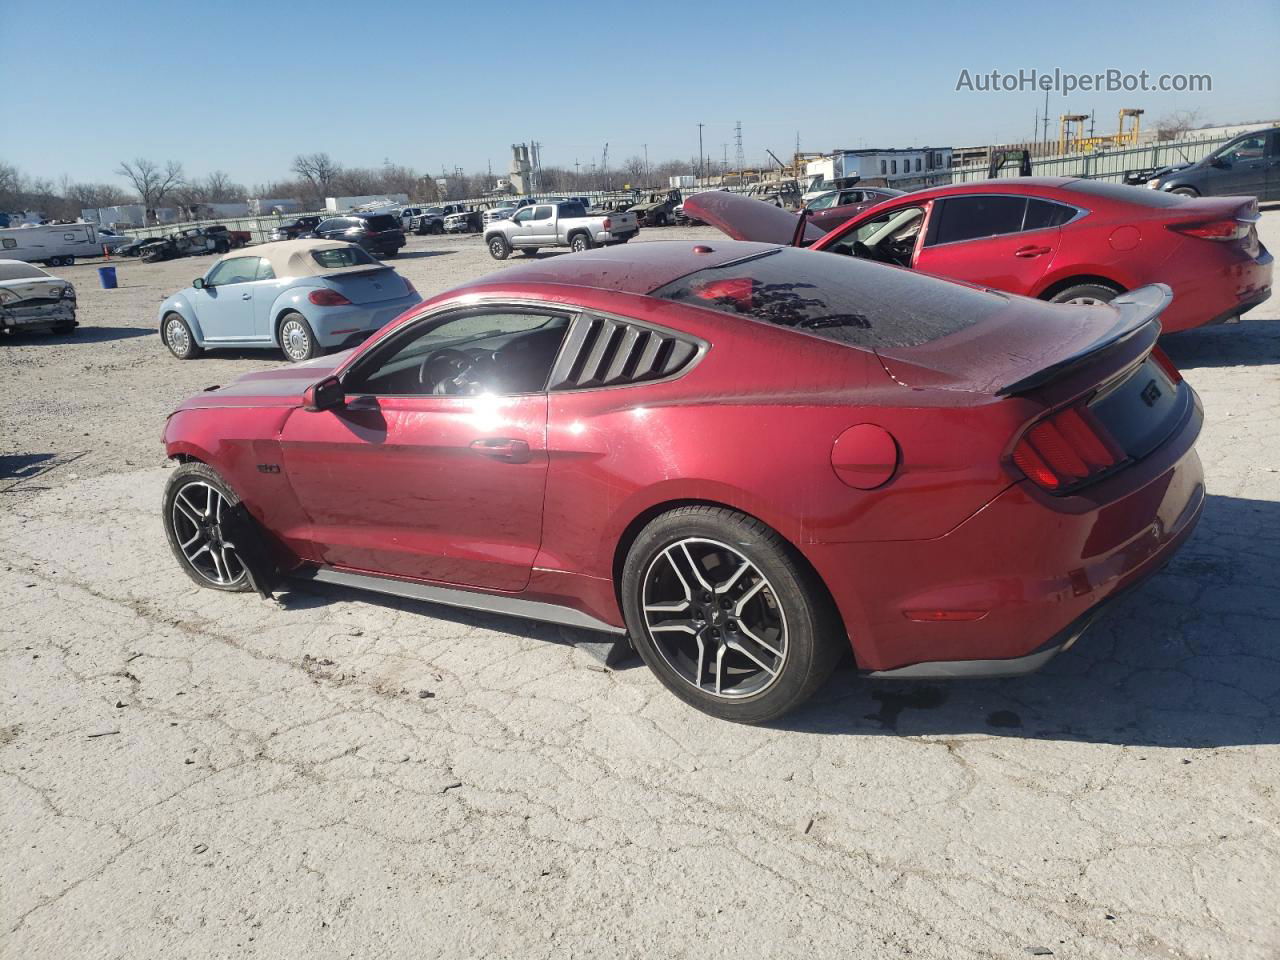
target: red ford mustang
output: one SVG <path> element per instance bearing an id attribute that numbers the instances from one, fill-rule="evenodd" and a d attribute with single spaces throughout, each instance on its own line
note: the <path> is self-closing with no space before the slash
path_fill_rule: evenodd
<path id="1" fill-rule="evenodd" d="M 1171 286 L 1175 299 L 1160 320 L 1166 334 L 1236 317 L 1270 297 L 1274 259 L 1257 238 L 1257 199 L 1250 197 L 1192 198 L 1093 180 L 1062 178 L 995 179 L 916 191 L 871 207 L 837 227 L 807 225 L 805 240 L 812 248 L 874 260 L 1055 302 L 1105 303 L 1124 291 L 1157 282 Z M 720 228 L 736 239 L 789 244 L 797 230 L 798 216 L 734 193 L 712 192 L 688 197 L 685 212 Z"/>
<path id="2" fill-rule="evenodd" d="M 1168 288 L 1151 286 L 1095 307 L 1056 306 L 845 257 L 822 257 L 793 247 L 726 241 L 712 247 L 666 242 L 566 256 L 516 267 L 434 298 L 352 352 L 248 376 L 190 398 L 167 420 L 167 455 L 181 462 L 167 486 L 162 516 L 175 557 L 197 584 L 227 590 L 259 588 L 278 573 L 626 634 L 664 685 L 698 709 L 739 722 L 767 722 L 809 697 L 850 644 L 860 670 L 881 677 L 1009 676 L 1036 668 L 1075 641 L 1104 602 L 1161 567 L 1193 529 L 1203 505 L 1202 470 L 1193 446 L 1202 422 L 1198 397 L 1155 347 Z"/>

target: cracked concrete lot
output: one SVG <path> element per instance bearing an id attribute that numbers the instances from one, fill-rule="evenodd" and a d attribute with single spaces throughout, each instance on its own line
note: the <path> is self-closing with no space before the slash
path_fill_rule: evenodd
<path id="1" fill-rule="evenodd" d="M 311 585 L 272 602 L 196 589 L 169 555 L 158 512 L 167 472 L 158 438 L 165 413 L 185 395 L 281 358 L 245 352 L 181 363 L 169 357 L 154 330 L 158 300 L 207 268 L 206 259 L 151 265 L 120 263 L 121 289 L 99 290 L 90 264 L 59 270 L 79 285 L 82 326 L 74 337 L 29 336 L 0 345 L 0 957 L 27 960 L 238 957 L 927 957 L 1271 958 L 1280 954 L 1280 333 L 1275 300 L 1242 323 L 1184 334 L 1167 347 L 1203 398 L 1208 504 L 1199 530 L 1175 561 L 1038 676 L 1001 682 L 871 685 L 845 666 L 811 705 L 771 729 L 719 723 L 680 704 L 639 665 L 608 672 L 558 628 Z M 425 294 L 499 267 L 474 238 L 415 238 L 396 264 Z M 646 231 L 643 239 L 718 237 L 709 229 Z M 1264 215 L 1264 240 L 1280 248 L 1280 211 Z"/>

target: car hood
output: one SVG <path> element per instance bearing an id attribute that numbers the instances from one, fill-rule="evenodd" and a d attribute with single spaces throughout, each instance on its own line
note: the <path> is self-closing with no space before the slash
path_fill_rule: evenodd
<path id="1" fill-rule="evenodd" d="M 686 216 L 703 221 L 719 229 L 733 239 L 789 245 L 795 233 L 799 215 L 754 198 L 722 191 L 710 191 L 691 196 L 684 201 L 683 211 Z M 806 227 L 805 240 L 817 240 L 825 234 L 822 229 L 811 224 Z"/>
<path id="2" fill-rule="evenodd" d="M 312 360 L 251 373 L 239 377 L 224 386 L 216 385 L 208 388 L 183 402 L 178 410 L 236 406 L 296 406 L 301 404 L 304 390 L 332 374 L 349 358 L 353 350 L 348 350 L 322 356 Z"/>

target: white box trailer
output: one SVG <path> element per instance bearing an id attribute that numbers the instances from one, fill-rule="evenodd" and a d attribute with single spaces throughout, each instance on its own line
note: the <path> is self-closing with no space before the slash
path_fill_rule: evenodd
<path id="1" fill-rule="evenodd" d="M 101 255 L 101 247 L 98 242 L 97 227 L 92 223 L 73 223 L 0 229 L 0 259 L 8 259 L 42 263 L 52 266 L 72 265 L 76 257 L 89 257 Z"/>

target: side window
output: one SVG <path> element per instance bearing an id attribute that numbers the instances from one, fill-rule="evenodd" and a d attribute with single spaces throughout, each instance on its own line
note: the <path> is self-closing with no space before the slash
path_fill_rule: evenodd
<path id="1" fill-rule="evenodd" d="M 1219 159 L 1228 163 L 1233 163 L 1263 158 L 1265 151 L 1266 134 L 1260 134 L 1248 137 L 1229 147 L 1218 156 Z"/>
<path id="2" fill-rule="evenodd" d="M 320 222 L 315 228 L 317 232 L 325 231 L 335 229 L 338 225 L 338 221 L 335 219 L 327 219 Z"/>
<path id="3" fill-rule="evenodd" d="M 896 159 L 891 161 L 891 173 L 895 175 L 898 171 L 898 164 Z"/>
<path id="4" fill-rule="evenodd" d="M 1076 215 L 1076 209 L 1063 204 L 1034 198 L 1029 199 L 1023 226 L 1024 231 L 1043 229 L 1061 226 Z"/>
<path id="5" fill-rule="evenodd" d="M 256 274 L 255 279 L 259 281 L 277 279 L 270 262 L 265 258 L 259 258 L 258 268 Z"/>
<path id="6" fill-rule="evenodd" d="M 915 158 L 915 172 L 921 172 L 922 168 L 922 158 Z"/>
<path id="7" fill-rule="evenodd" d="M 14 239 L 8 238 L 4 238 L 0 241 L 0 245 L 5 249 L 12 249 L 17 247 L 17 241 Z"/>
<path id="8" fill-rule="evenodd" d="M 880 163 L 880 175 L 887 175 L 887 161 L 881 158 Z"/>
<path id="9" fill-rule="evenodd" d="M 978 195 L 947 198 L 941 201 L 935 214 L 929 243 L 933 245 L 1019 232 L 1022 228 L 1027 201 L 1025 197 Z"/>
<path id="10" fill-rule="evenodd" d="M 550 206 L 539 206 L 534 209 L 532 220 L 547 220 L 551 218 L 553 208 Z"/>
<path id="11" fill-rule="evenodd" d="M 517 211 L 511 218 L 514 223 L 523 223 L 529 221 L 532 215 L 532 209 L 525 207 Z"/>
<path id="12" fill-rule="evenodd" d="M 255 281 L 258 271 L 258 263 L 261 258 L 255 257 L 238 257 L 224 260 L 215 265 L 206 278 L 206 285 L 219 286 Z"/>
<path id="13" fill-rule="evenodd" d="M 567 314 L 488 308 L 420 322 L 386 344 L 353 371 L 345 386 L 348 394 L 454 396 L 509 395 L 543 391 L 569 324 Z"/>

